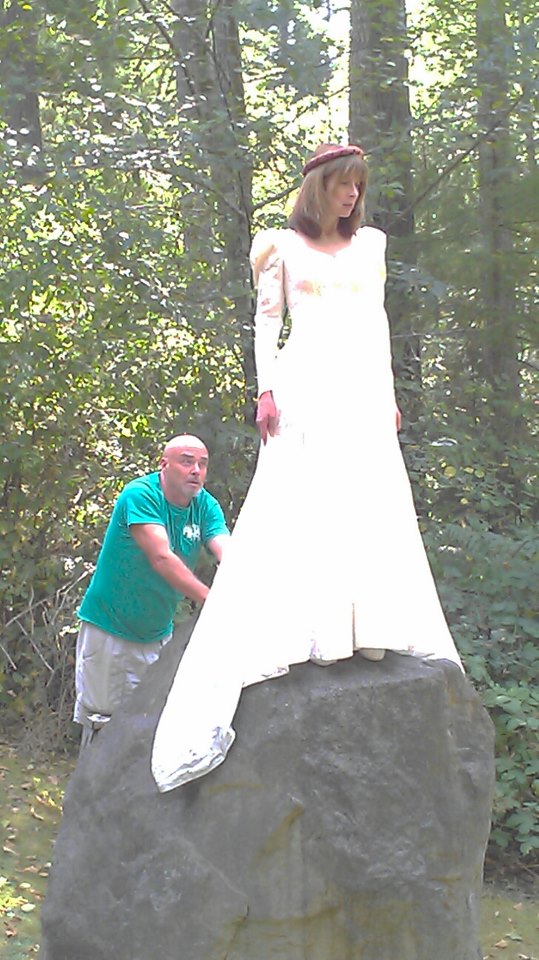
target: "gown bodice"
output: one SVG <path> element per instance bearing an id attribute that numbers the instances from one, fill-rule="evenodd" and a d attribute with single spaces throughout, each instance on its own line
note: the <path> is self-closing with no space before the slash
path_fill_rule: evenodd
<path id="1" fill-rule="evenodd" d="M 257 235 L 253 244 L 252 261 L 258 292 L 255 320 L 255 353 L 259 393 L 271 388 L 278 405 L 285 408 L 287 422 L 300 421 L 305 430 L 310 411 L 320 422 L 320 416 L 334 418 L 334 411 L 348 404 L 375 403 L 384 410 L 382 418 L 393 431 L 395 407 L 389 328 L 384 303 L 386 236 L 374 227 L 362 227 L 351 239 L 350 244 L 332 255 L 310 246 L 304 238 L 292 230 L 269 230 Z M 290 332 L 283 346 L 278 347 L 285 307 L 290 314 Z"/>

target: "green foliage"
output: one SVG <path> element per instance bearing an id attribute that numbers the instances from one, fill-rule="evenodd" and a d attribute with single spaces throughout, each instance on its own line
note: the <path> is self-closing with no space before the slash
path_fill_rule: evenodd
<path id="1" fill-rule="evenodd" d="M 492 841 L 504 849 L 515 843 L 521 854 L 535 858 L 539 847 L 539 756 L 536 744 L 539 730 L 539 698 L 529 685 L 530 673 L 523 683 L 507 686 L 495 684 L 485 692 L 484 701 L 495 721 L 498 746 L 497 772 L 498 776 L 495 810 L 496 824 L 492 832 Z M 536 677 L 539 664 L 539 657 L 536 651 L 532 667 Z"/>
<path id="2" fill-rule="evenodd" d="M 42 118 L 48 148 L 44 154 L 20 147 L 8 130 L 0 144 L 0 194 L 6 215 L 0 246 L 3 322 L 0 337 L 0 421 L 5 440 L 0 468 L 3 539 L 0 547 L 2 620 L 0 697 L 5 722 L 53 717 L 42 729 L 49 738 L 61 736 L 71 709 L 76 607 L 99 545 L 115 494 L 125 481 L 141 471 L 154 469 L 161 445 L 175 432 L 199 432 L 211 447 L 214 467 L 210 485 L 233 520 L 247 484 L 255 430 L 244 422 L 245 387 L 241 325 L 232 317 L 219 249 L 211 249 L 212 196 L 207 197 L 192 228 L 204 236 L 204 250 L 187 256 L 182 210 L 190 197 L 196 171 L 183 160 L 181 172 L 166 129 L 176 111 L 173 99 L 153 110 L 159 83 L 147 77 L 143 51 L 152 34 L 143 18 L 132 16 L 125 5 L 119 20 L 103 6 L 66 4 L 59 13 L 51 3 L 39 37 L 48 84 Z M 120 35 L 128 38 L 132 57 L 110 61 L 108 44 Z M 59 64 L 69 76 L 76 62 L 77 83 L 67 86 Z M 157 44 L 158 63 L 164 50 Z M 60 61 L 49 60 L 55 50 Z"/>
<path id="3" fill-rule="evenodd" d="M 535 684 L 539 668 L 539 621 L 537 615 L 537 570 L 539 566 L 539 541 L 533 516 L 534 498 L 523 496 L 515 511 L 515 490 L 529 488 L 532 460 L 528 456 L 516 461 L 517 447 L 511 452 L 515 458 L 513 484 L 496 481 L 496 465 L 480 457 L 478 448 L 470 457 L 472 442 L 444 446 L 426 446 L 420 457 L 409 448 L 407 454 L 413 479 L 417 481 L 417 468 L 422 471 L 421 498 L 422 526 L 440 596 L 469 677 L 479 691 L 495 725 L 497 778 L 491 839 L 491 856 L 499 859 L 503 855 L 510 863 L 535 862 L 539 843 L 539 698 Z"/>
<path id="4" fill-rule="evenodd" d="M 92 568 L 115 495 L 126 480 L 155 466 L 161 444 L 177 431 L 197 431 L 211 448 L 210 489 L 219 496 L 232 523 L 248 487 L 256 446 L 248 398 L 253 392 L 247 252 L 249 230 L 285 221 L 283 205 L 296 182 L 305 153 L 320 140 L 340 138 L 346 125 L 346 14 L 319 0 L 238 0 L 238 4 L 197 4 L 197 52 L 187 45 L 193 33 L 175 17 L 173 4 L 150 5 L 148 14 L 136 0 L 48 0 L 4 29 L 0 45 L 0 197 L 4 217 L 0 246 L 0 427 L 5 437 L 0 462 L 1 533 L 0 707 L 5 721 L 25 725 L 60 743 L 71 711 L 76 605 Z M 532 251 L 537 237 L 537 170 L 531 131 L 538 107 L 532 0 L 507 13 L 511 42 L 497 51 L 504 102 L 503 216 L 506 248 L 494 258 L 481 224 L 478 105 L 484 92 L 475 33 L 475 3 L 424 3 L 408 29 L 412 98 L 413 236 L 390 239 L 389 305 L 399 319 L 394 341 L 405 427 L 402 438 L 423 530 L 447 614 L 467 667 L 496 723 L 498 776 L 493 846 L 535 863 L 537 796 L 536 602 L 537 370 Z M 13 129 L 14 103 L 23 90 L 38 92 L 43 151 L 28 145 L 21 130 Z M 494 325 L 482 291 L 494 259 L 509 306 Z M 241 40 L 241 60 L 233 60 L 233 29 L 224 45 L 219 16 L 225 6 Z M 387 86 L 404 83 L 390 56 L 382 65 Z M 21 42 L 16 77 L 6 67 L 6 52 Z M 492 355 L 499 349 L 509 374 L 496 382 Z M 405 187 L 392 173 L 383 188 L 399 199 Z M 372 151 L 373 182 L 387 159 Z"/>
<path id="5" fill-rule="evenodd" d="M 536 687 L 539 663 L 536 572 L 539 562 L 539 542 L 532 528 L 514 530 L 512 536 L 491 533 L 484 524 L 477 523 L 468 528 L 454 523 L 438 529 L 435 536 L 427 535 L 442 601 L 471 680 L 475 683 L 495 724 L 497 778 L 490 852 L 503 850 L 516 862 L 520 859 L 535 862 L 539 840 L 539 698 Z"/>
<path id="6" fill-rule="evenodd" d="M 16 750 L 2 742 L 0 746 L 0 808 L 2 812 L 0 823 L 0 953 L 4 960 L 22 960 L 35 955 L 38 949 L 40 908 L 46 891 L 51 855 L 51 844 L 57 831 L 61 815 L 64 790 L 75 761 L 58 755 L 50 756 L 40 765 L 31 755 L 18 755 Z"/>
<path id="7" fill-rule="evenodd" d="M 537 339 L 535 330 L 532 258 L 537 236 L 536 161 L 528 137 L 537 107 L 537 50 L 533 40 L 534 4 L 525 2 L 516 10 L 505 8 L 504 30 L 499 29 L 500 3 L 461 3 L 458 9 L 443 0 L 435 5 L 426 2 L 412 18 L 409 35 L 414 67 L 413 96 L 414 183 L 416 198 L 415 264 L 401 262 L 398 269 L 400 291 L 416 308 L 411 322 L 418 335 L 422 378 L 401 388 L 403 410 L 412 414 L 403 439 L 419 512 L 444 607 L 471 678 L 477 686 L 496 726 L 497 781 L 491 854 L 536 864 L 538 805 L 537 782 L 537 700 L 533 689 L 539 664 L 536 573 L 539 557 L 537 533 Z M 497 205 L 497 227 L 504 237 L 495 252 L 483 216 L 484 198 Z M 498 32 L 488 51 L 477 26 L 482 13 Z M 487 176 L 480 160 L 488 149 L 497 150 L 496 178 Z M 490 99 L 498 112 L 489 134 L 483 106 Z"/>

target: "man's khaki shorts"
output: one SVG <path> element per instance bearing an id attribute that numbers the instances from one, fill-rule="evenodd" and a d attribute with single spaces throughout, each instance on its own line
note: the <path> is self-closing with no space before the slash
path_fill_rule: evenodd
<path id="1" fill-rule="evenodd" d="M 108 634 L 93 624 L 83 621 L 79 631 L 76 654 L 76 701 L 73 719 L 85 727 L 95 728 L 104 724 L 138 684 L 149 665 L 156 661 L 171 636 L 153 644 L 141 644 L 125 640 L 114 635 Z"/>

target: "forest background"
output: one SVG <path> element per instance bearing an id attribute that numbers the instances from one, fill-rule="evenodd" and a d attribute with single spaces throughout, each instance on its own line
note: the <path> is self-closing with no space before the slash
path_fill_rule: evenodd
<path id="1" fill-rule="evenodd" d="M 0 183 L 3 229 L 0 237 L 1 543 L 0 703 L 5 731 L 35 749 L 69 749 L 77 604 L 92 570 L 114 497 L 127 479 L 155 468 L 160 447 L 175 432 L 196 432 L 212 451 L 210 489 L 221 499 L 232 525 L 248 486 L 257 449 L 253 420 L 252 294 L 248 257 L 253 232 L 283 224 L 306 154 L 322 140 L 361 142 L 372 168 L 367 219 L 389 235 L 388 299 L 398 397 L 405 421 L 400 439 L 411 477 L 421 526 L 445 611 L 470 676 L 496 724 L 498 776 L 490 856 L 533 873 L 539 860 L 538 650 L 537 587 L 537 385 L 539 362 L 534 316 L 539 184 L 536 155 L 538 101 L 537 0 L 426 0 L 405 6 L 401 0 L 4 0 L 0 4 Z"/>

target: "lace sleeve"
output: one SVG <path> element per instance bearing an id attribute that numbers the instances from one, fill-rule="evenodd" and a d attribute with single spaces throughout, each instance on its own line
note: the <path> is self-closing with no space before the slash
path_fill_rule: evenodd
<path id="1" fill-rule="evenodd" d="M 272 389 L 273 383 L 273 368 L 277 353 L 278 338 L 281 330 L 284 304 L 283 259 L 279 248 L 281 231 L 275 229 L 263 231 L 255 237 L 251 251 L 251 262 L 255 284 L 257 288 L 257 304 L 254 322 L 255 336 L 255 359 L 259 394 Z"/>

